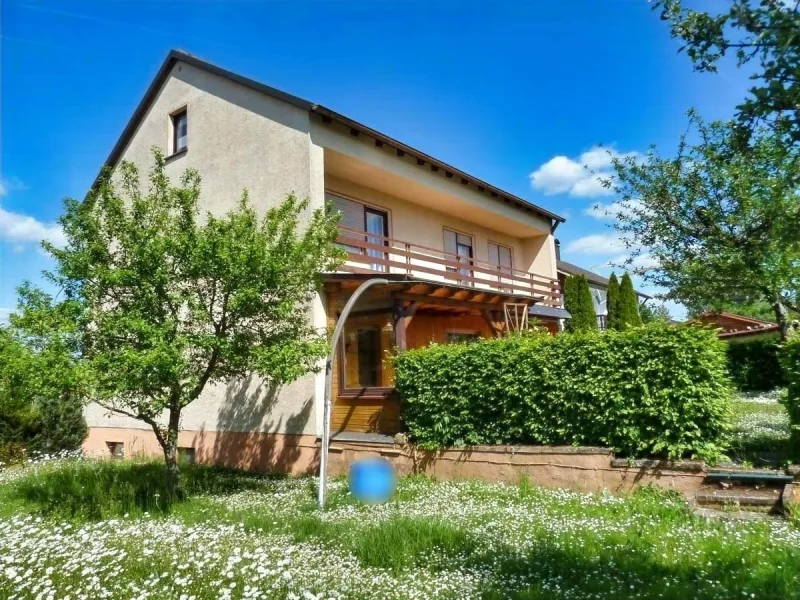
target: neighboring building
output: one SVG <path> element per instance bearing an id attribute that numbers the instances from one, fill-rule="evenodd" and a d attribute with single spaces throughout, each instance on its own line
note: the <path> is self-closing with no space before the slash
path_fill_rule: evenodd
<path id="1" fill-rule="evenodd" d="M 553 233 L 563 218 L 489 184 L 338 113 L 232 73 L 182 52 L 172 51 L 164 63 L 106 162 L 113 168 L 124 159 L 149 168 L 153 145 L 165 151 L 168 175 L 175 179 L 188 167 L 197 168 L 203 177 L 202 208 L 221 215 L 235 207 L 242 189 L 247 188 L 254 207 L 262 212 L 282 201 L 289 192 L 309 198 L 311 210 L 322 207 L 328 199 L 342 214 L 339 242 L 348 250 L 349 259 L 339 272 L 324 274 L 324 291 L 313 306 L 312 320 L 319 328 L 332 327 L 348 297 L 364 279 L 380 275 L 392 283 L 369 290 L 349 319 L 334 365 L 334 432 L 393 434 L 400 430 L 399 407 L 392 386 L 392 370 L 386 351 L 473 337 L 499 335 L 506 329 L 505 308 L 512 304 L 527 310 L 555 332 L 561 319 L 569 316 L 562 308 Z M 257 377 L 211 388 L 184 411 L 179 446 L 198 462 L 219 462 L 237 467 L 304 471 L 315 461 L 321 429 L 324 376 L 320 372 L 276 390 Z M 91 430 L 84 447 L 91 453 L 131 455 L 159 451 L 152 433 L 145 424 L 89 406 L 86 413 Z"/>
<path id="2" fill-rule="evenodd" d="M 732 340 L 748 339 L 754 337 L 771 334 L 780 334 L 780 329 L 777 324 L 753 318 L 726 312 L 706 312 L 686 322 L 688 323 L 710 325 L 720 328 L 719 339 Z"/>
<path id="3" fill-rule="evenodd" d="M 598 320 L 598 325 L 600 329 L 606 329 L 607 317 L 608 313 L 607 308 L 607 291 L 609 279 L 591 271 L 585 269 L 573 264 L 559 259 L 557 262 L 557 271 L 561 289 L 563 289 L 564 280 L 570 275 L 584 275 L 588 281 L 592 296 L 595 310 Z M 648 295 L 636 290 L 636 292 L 641 304 L 652 298 Z"/>

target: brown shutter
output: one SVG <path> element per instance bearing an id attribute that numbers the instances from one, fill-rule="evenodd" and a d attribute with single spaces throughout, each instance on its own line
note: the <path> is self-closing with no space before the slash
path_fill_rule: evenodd
<path id="1" fill-rule="evenodd" d="M 333 202 L 334 208 L 342 214 L 341 218 L 339 222 L 340 226 L 360 231 L 364 231 L 364 205 L 360 203 L 328 193 L 326 193 L 326 199 Z"/>
<path id="2" fill-rule="evenodd" d="M 455 232 L 444 228 L 444 252 L 454 255 L 457 253 L 456 234 Z M 452 260 L 452 257 L 446 257 L 450 260 Z"/>

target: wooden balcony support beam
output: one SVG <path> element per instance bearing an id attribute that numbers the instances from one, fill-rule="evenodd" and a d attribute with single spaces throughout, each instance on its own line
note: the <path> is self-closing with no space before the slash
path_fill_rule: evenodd
<path id="1" fill-rule="evenodd" d="M 420 304 L 418 301 L 411 301 L 406 305 L 405 301 L 398 298 L 394 298 L 392 304 L 392 311 L 394 335 L 396 348 L 400 352 L 404 351 L 407 347 L 407 329 L 411 322 Z"/>

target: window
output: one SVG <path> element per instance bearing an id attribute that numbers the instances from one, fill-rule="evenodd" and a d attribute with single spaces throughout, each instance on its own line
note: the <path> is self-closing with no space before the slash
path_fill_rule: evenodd
<path id="1" fill-rule="evenodd" d="M 481 339 L 481 336 L 479 332 L 450 331 L 449 331 L 447 331 L 445 339 L 446 343 L 450 344 L 451 343 L 470 342 L 475 341 Z"/>
<path id="2" fill-rule="evenodd" d="M 173 142 L 172 153 L 175 154 L 186 150 L 188 142 L 188 121 L 187 112 L 184 108 L 183 110 L 172 115 Z"/>
<path id="3" fill-rule="evenodd" d="M 195 464 L 195 448 L 191 447 L 178 447 L 178 459 L 181 464 Z"/>
<path id="4" fill-rule="evenodd" d="M 328 193 L 327 198 L 333 202 L 334 207 L 341 215 L 339 226 L 346 229 L 344 233 L 349 237 L 361 237 L 359 231 L 364 233 L 364 242 L 371 245 L 388 246 L 388 215 L 387 211 L 365 205 L 361 203 Z M 388 254 L 376 248 L 367 248 L 356 245 L 343 245 L 350 254 L 365 254 L 370 257 L 383 261 L 388 258 Z M 369 263 L 369 269 L 381 272 L 388 272 L 388 266 L 382 262 Z"/>
<path id="5" fill-rule="evenodd" d="M 471 265 L 474 256 L 473 251 L 473 241 L 472 236 L 444 228 L 444 250 L 449 256 L 446 257 L 447 260 Z M 467 285 L 471 285 L 471 279 L 473 274 L 471 269 L 467 268 L 446 267 L 448 272 L 457 272 L 466 278 L 458 282 Z"/>
<path id="6" fill-rule="evenodd" d="M 497 281 L 501 283 L 504 275 L 511 275 L 513 266 L 512 263 L 512 252 L 511 248 L 494 242 L 489 242 L 489 262 L 496 266 L 498 271 Z"/>
<path id="7" fill-rule="evenodd" d="M 106 442 L 107 447 L 112 457 L 117 458 L 124 458 L 124 442 Z"/>
<path id="8" fill-rule="evenodd" d="M 365 206 L 364 215 L 365 222 L 364 227 L 365 231 L 373 236 L 367 235 L 366 238 L 367 243 L 378 245 L 386 245 L 389 243 L 382 238 L 388 237 L 388 217 L 386 212 L 371 208 Z M 388 257 L 386 253 L 374 248 L 367 248 L 367 256 L 385 260 Z M 370 269 L 377 271 L 384 272 L 388 271 L 388 265 L 380 263 L 370 263 Z"/>
<path id="9" fill-rule="evenodd" d="M 358 383 L 360 387 L 377 387 L 379 383 L 380 359 L 380 332 L 376 329 L 357 329 L 357 339 Z"/>
<path id="10" fill-rule="evenodd" d="M 393 372 L 389 352 L 393 346 L 393 332 L 391 322 L 391 314 L 387 312 L 367 315 L 356 315 L 348 318 L 342 338 L 341 356 L 342 360 L 342 389 L 359 390 L 363 388 L 383 388 L 392 386 Z"/>

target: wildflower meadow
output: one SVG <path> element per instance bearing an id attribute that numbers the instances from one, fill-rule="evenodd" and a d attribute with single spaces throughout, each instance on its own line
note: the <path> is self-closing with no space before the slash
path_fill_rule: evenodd
<path id="1" fill-rule="evenodd" d="M 0 597 L 12 600 L 32 599 L 173 598 L 177 600 L 273 598 L 301 599 L 546 598 L 583 599 L 656 598 L 800 598 L 800 531 L 787 521 L 733 522 L 702 519 L 694 515 L 680 496 L 646 487 L 627 497 L 536 488 L 523 480 L 517 486 L 469 482 L 436 482 L 421 478 L 402 478 L 394 501 L 378 506 L 361 506 L 349 494 L 344 480 L 332 483 L 329 509 L 320 513 L 315 503 L 317 481 L 312 478 L 276 478 L 192 465 L 185 468 L 187 500 L 172 505 L 164 500 L 158 462 L 59 460 L 0 472 Z"/>

